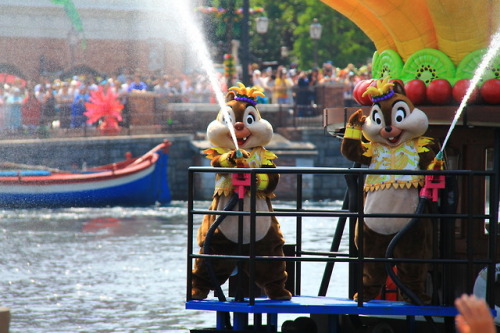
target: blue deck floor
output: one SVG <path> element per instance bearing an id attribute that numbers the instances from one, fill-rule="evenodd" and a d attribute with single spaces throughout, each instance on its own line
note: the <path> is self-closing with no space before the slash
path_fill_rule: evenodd
<path id="1" fill-rule="evenodd" d="M 360 315 L 401 316 L 435 316 L 444 317 L 455 316 L 457 312 L 456 308 L 452 306 L 421 306 L 411 305 L 403 302 L 385 301 L 375 301 L 366 302 L 360 307 L 357 302 L 349 299 L 330 297 L 302 296 L 297 296 L 288 301 L 275 301 L 265 298 L 256 298 L 254 306 L 246 302 L 236 302 L 232 301 L 220 302 L 216 298 L 197 301 L 194 300 L 186 302 L 186 309 L 232 312 L 239 313 L 293 313 L 316 314 L 356 314 Z"/>

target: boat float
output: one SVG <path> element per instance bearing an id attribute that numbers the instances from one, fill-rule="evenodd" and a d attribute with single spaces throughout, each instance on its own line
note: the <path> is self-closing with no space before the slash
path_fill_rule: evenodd
<path id="1" fill-rule="evenodd" d="M 125 160 L 80 171 L 71 172 L 54 169 L 27 166 L 15 164 L 3 163 L 3 169 L 0 173 L 0 208 L 29 208 L 90 207 L 121 206 L 147 206 L 157 204 L 168 204 L 171 199 L 167 176 L 168 153 L 171 142 L 166 140 L 141 156 L 134 158 L 127 154 Z"/>

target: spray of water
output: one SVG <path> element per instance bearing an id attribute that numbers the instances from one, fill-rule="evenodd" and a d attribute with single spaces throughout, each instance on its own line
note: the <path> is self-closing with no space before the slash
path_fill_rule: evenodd
<path id="1" fill-rule="evenodd" d="M 476 71 L 464 96 L 456 112 L 453 120 L 446 137 L 444 141 L 441 149 L 437 157 L 442 160 L 442 155 L 445 147 L 450 136 L 467 103 L 471 96 L 475 88 L 486 71 L 486 70 L 492 61 L 498 53 L 500 49 L 500 28 L 493 37 L 489 47 L 481 62 Z"/>
<path id="2" fill-rule="evenodd" d="M 197 55 L 202 67 L 208 78 L 211 86 L 215 94 L 217 102 L 223 113 L 224 119 L 228 125 L 229 130 L 235 146 L 236 150 L 238 150 L 238 145 L 236 135 L 234 131 L 234 127 L 230 125 L 232 122 L 229 113 L 230 108 L 226 105 L 224 95 L 221 89 L 221 86 L 212 60 L 211 59 L 199 22 L 196 21 L 190 1 L 181 0 L 183 1 L 174 1 L 176 11 L 179 15 L 179 21 L 186 30 L 186 34 L 193 53 Z"/>

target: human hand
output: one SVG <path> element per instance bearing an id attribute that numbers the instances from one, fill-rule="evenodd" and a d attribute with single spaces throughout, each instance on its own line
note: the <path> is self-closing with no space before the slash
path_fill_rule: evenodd
<path id="1" fill-rule="evenodd" d="M 455 300 L 455 305 L 460 313 L 455 318 L 455 324 L 458 332 L 463 333 L 495 333 L 496 330 L 493 318 L 491 314 L 490 309 L 484 299 L 477 298 L 473 295 L 464 294 Z"/>

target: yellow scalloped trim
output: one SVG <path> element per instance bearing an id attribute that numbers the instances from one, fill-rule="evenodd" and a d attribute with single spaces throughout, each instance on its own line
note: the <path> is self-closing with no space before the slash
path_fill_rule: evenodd
<path id="1" fill-rule="evenodd" d="M 421 180 L 415 180 L 403 182 L 403 181 L 394 182 L 380 183 L 375 184 L 367 185 L 364 186 L 364 191 L 367 192 L 371 192 L 381 190 L 388 189 L 392 187 L 396 189 L 409 189 L 413 187 L 416 188 L 423 186 L 424 186 L 424 181 L 423 179 Z"/>

